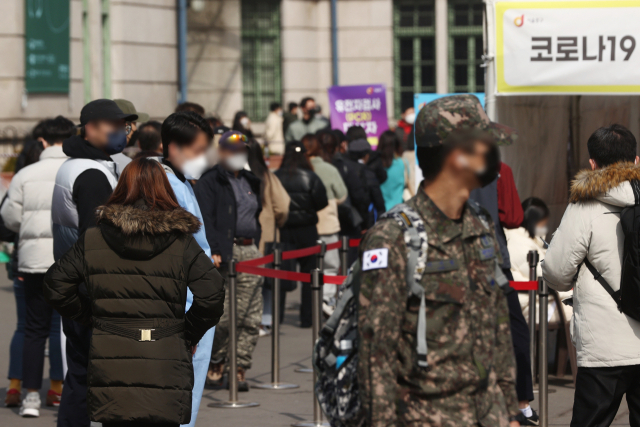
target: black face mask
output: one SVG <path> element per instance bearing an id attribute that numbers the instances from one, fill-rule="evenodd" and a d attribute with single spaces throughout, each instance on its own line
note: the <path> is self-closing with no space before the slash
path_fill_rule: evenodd
<path id="1" fill-rule="evenodd" d="M 492 183 L 499 175 L 501 161 L 500 160 L 500 152 L 497 146 L 492 145 L 489 149 L 485 155 L 485 169 L 481 172 L 476 173 L 482 188 Z"/>
<path id="2" fill-rule="evenodd" d="M 309 121 L 313 119 L 317 112 L 317 108 L 312 109 L 308 110 L 309 119 L 308 119 Z"/>

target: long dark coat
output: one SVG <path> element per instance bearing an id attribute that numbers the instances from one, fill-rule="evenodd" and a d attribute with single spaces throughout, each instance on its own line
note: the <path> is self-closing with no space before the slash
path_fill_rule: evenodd
<path id="1" fill-rule="evenodd" d="M 87 403 L 91 421 L 113 423 L 123 422 L 188 424 L 191 417 L 191 401 L 194 378 L 190 345 L 196 345 L 207 330 L 217 324 L 223 312 L 224 280 L 192 236 L 200 227 L 197 218 L 181 208 L 170 211 L 149 210 L 143 202 L 128 206 L 114 205 L 98 209 L 99 225 L 87 231 L 67 253 L 50 268 L 45 277 L 44 297 L 62 316 L 93 325 L 93 335 L 89 354 Z M 144 341 L 105 331 L 105 324 L 126 328 L 138 334 L 140 329 L 159 329 L 172 326 L 184 322 L 184 331 L 153 341 Z M 187 287 L 193 292 L 193 303 L 186 315 Z M 83 281 L 87 286 L 89 300 L 77 291 Z"/>

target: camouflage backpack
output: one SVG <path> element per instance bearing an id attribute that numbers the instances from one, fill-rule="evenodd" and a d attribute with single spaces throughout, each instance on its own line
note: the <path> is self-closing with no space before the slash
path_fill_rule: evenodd
<path id="1" fill-rule="evenodd" d="M 315 388 L 317 398 L 332 427 L 351 427 L 361 425 L 363 421 L 357 376 L 358 352 L 358 332 L 357 328 L 358 312 L 358 299 L 361 277 L 361 261 L 357 260 L 351 267 L 347 278 L 341 287 L 336 308 L 321 330 L 314 349 L 313 362 L 318 376 Z M 395 220 L 404 232 L 404 237 L 408 251 L 407 274 L 407 285 L 408 297 L 414 295 L 421 300 L 417 332 L 417 343 L 418 365 L 422 368 L 427 368 L 426 313 L 426 308 L 423 287 L 419 284 L 426 264 L 428 242 L 424 222 L 414 210 L 405 204 L 400 204 L 383 215 L 381 219 Z"/>

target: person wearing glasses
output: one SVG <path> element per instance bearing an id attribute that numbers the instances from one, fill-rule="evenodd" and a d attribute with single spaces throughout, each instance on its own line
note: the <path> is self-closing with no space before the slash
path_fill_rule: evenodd
<path id="1" fill-rule="evenodd" d="M 204 226 L 214 262 L 224 276 L 228 271 L 228 263 L 232 258 L 239 262 L 261 257 L 258 247 L 261 234 L 259 215 L 262 209 L 260 195 L 260 179 L 251 172 L 245 169 L 248 161 L 247 137 L 238 131 L 227 131 L 221 137 L 218 148 L 218 164 L 205 173 L 198 182 L 195 191 L 202 213 Z M 241 273 L 237 277 L 237 361 L 238 371 L 229 375 L 237 375 L 240 392 L 249 390 L 244 374 L 251 366 L 253 352 L 257 343 L 262 317 L 262 277 Z M 228 371 L 226 360 L 229 332 L 228 291 L 224 313 L 218 325 L 214 340 L 208 382 L 213 385 L 220 385 L 224 374 Z"/>
<path id="2" fill-rule="evenodd" d="M 70 158 L 62 164 L 56 176 L 51 209 L 54 260 L 59 260 L 75 243 L 80 235 L 88 229 L 96 226 L 96 209 L 109 199 L 118 181 L 118 169 L 111 156 L 121 152 L 126 147 L 128 132 L 125 123 L 137 121 L 138 115 L 124 113 L 112 99 L 98 99 L 88 103 L 81 109 L 79 133 L 65 140 L 62 146 L 63 152 Z M 88 356 L 91 338 L 91 327 L 68 319 L 62 319 L 63 330 L 67 340 L 66 355 L 68 368 L 64 383 L 57 425 L 68 427 L 89 426 L 89 420 L 86 403 L 87 387 L 87 370 Z M 83 284 L 80 288 L 80 293 L 86 295 L 86 289 Z"/>

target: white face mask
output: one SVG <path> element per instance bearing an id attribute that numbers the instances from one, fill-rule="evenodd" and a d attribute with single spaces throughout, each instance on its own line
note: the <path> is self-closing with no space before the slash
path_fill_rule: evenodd
<path id="1" fill-rule="evenodd" d="M 281 117 L 283 116 L 283 112 L 282 110 L 278 110 L 277 113 L 277 115 Z"/>
<path id="2" fill-rule="evenodd" d="M 240 153 L 229 156 L 225 160 L 225 164 L 229 170 L 234 172 L 242 170 L 247 163 L 248 159 L 248 155 L 245 153 Z"/>
<path id="3" fill-rule="evenodd" d="M 548 233 L 548 227 L 544 226 L 542 227 L 538 226 L 536 227 L 535 228 L 535 234 L 537 237 L 544 238 Z"/>
<path id="4" fill-rule="evenodd" d="M 207 155 L 203 154 L 199 156 L 189 160 L 185 161 L 182 166 L 182 171 L 186 179 L 192 180 L 196 180 L 200 178 L 202 174 L 207 168 L 208 165 L 206 156 Z"/>
<path id="5" fill-rule="evenodd" d="M 248 129 L 250 126 L 250 120 L 248 117 L 244 117 L 240 119 L 240 123 L 244 128 Z"/>
<path id="6" fill-rule="evenodd" d="M 413 125 L 415 121 L 416 116 L 415 113 L 409 113 L 411 114 L 407 114 L 404 119 L 407 124 Z"/>

